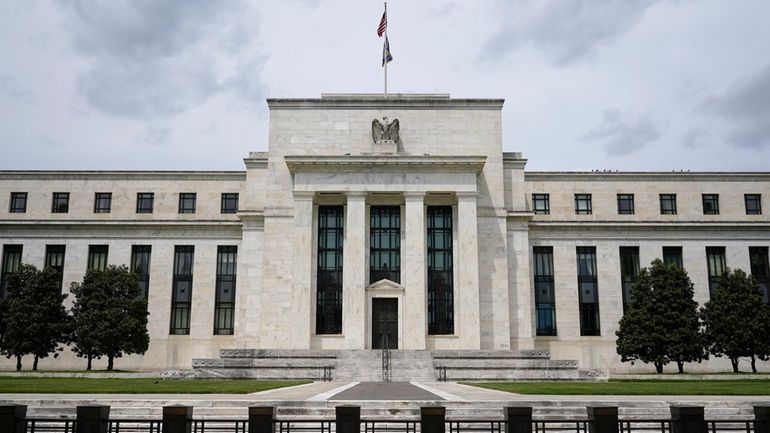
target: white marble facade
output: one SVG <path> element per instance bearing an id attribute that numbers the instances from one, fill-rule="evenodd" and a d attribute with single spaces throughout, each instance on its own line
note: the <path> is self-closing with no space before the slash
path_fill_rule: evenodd
<path id="1" fill-rule="evenodd" d="M 709 297 L 705 246 L 725 246 L 727 266 L 749 270 L 749 246 L 770 247 L 770 210 L 747 216 L 743 194 L 760 194 L 765 202 L 770 195 L 770 173 L 666 173 L 526 172 L 523 154 L 502 152 L 501 99 L 452 99 L 447 95 L 323 95 L 317 99 L 270 99 L 269 151 L 249 153 L 240 172 L 47 172 L 0 171 L 0 245 L 23 245 L 23 261 L 42 267 L 45 244 L 65 244 L 64 288 L 81 279 L 86 268 L 88 245 L 109 244 L 109 264 L 129 264 L 131 245 L 152 245 L 149 299 L 151 344 L 147 354 L 117 360 L 119 369 L 190 368 L 192 358 L 216 358 L 219 348 L 371 349 L 372 305 L 376 298 L 398 299 L 398 347 L 404 349 L 549 349 L 554 358 L 578 359 L 580 367 L 625 371 L 635 367 L 620 363 L 614 349 L 615 331 L 622 312 L 619 246 L 638 246 L 642 267 L 660 255 L 662 246 L 682 246 L 684 263 L 696 287 L 696 300 L 703 302 Z M 454 334 L 430 335 L 427 324 L 426 208 L 433 205 L 452 206 Z M 316 335 L 316 291 L 319 206 L 342 205 L 344 210 L 342 333 L 332 335 Z M 369 283 L 369 213 L 372 205 L 401 206 L 401 281 Z M 531 259 L 533 246 L 553 246 L 557 335 L 537 337 Z M 195 245 L 190 335 L 169 335 L 173 256 L 174 245 Z M 238 246 L 234 335 L 213 335 L 216 252 L 220 245 Z M 576 266 L 577 246 L 596 246 L 601 333 L 597 336 L 580 336 Z M 399 119 L 401 143 L 373 143 L 371 123 L 384 117 Z M 85 362 L 66 352 L 60 360 L 43 359 L 41 369 L 79 369 Z M 220 194 L 239 192 L 239 211 L 235 214 L 220 214 Z M 178 193 L 197 192 L 196 214 L 178 213 Z M 155 193 L 154 213 L 136 214 L 136 196 L 140 192 Z M 111 213 L 93 213 L 95 192 L 113 192 Z M 677 194 L 677 214 L 661 216 L 658 197 L 663 193 Z M 634 194 L 635 214 L 618 216 L 616 194 Z M 592 214 L 575 215 L 575 193 L 592 193 Z M 52 193 L 70 192 L 69 212 L 51 213 Z M 701 200 L 701 194 L 719 194 L 719 215 L 704 215 Z M 550 214 L 534 215 L 531 194 L 549 194 Z M 11 192 L 28 192 L 25 213 L 9 213 Z M 703 371 L 726 368 L 725 363 L 711 361 L 694 367 Z M 13 362 L 2 359 L 1 367 L 10 368 Z"/>

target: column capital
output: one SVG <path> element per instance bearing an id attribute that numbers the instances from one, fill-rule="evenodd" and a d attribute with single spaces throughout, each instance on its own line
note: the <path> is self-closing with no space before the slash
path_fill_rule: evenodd
<path id="1" fill-rule="evenodd" d="M 366 200 L 367 194 L 367 192 L 363 191 L 346 191 L 344 193 L 348 201 L 362 201 Z"/>
<path id="2" fill-rule="evenodd" d="M 467 200 L 474 200 L 478 197 L 479 193 L 476 191 L 459 191 L 455 193 L 459 201 L 460 199 Z"/>
<path id="3" fill-rule="evenodd" d="M 423 202 L 427 193 L 424 191 L 406 191 L 402 193 L 405 200 L 406 201 L 416 201 Z"/>
<path id="4" fill-rule="evenodd" d="M 293 191 L 293 196 L 296 202 L 297 201 L 311 201 L 313 200 L 315 196 L 315 192 L 313 191 Z"/>

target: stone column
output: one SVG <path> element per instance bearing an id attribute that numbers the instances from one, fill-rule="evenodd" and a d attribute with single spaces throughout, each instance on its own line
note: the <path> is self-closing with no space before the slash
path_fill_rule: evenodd
<path id="1" fill-rule="evenodd" d="M 293 272 L 291 302 L 291 337 L 290 344 L 293 349 L 309 349 L 311 332 L 311 303 L 314 298 L 312 281 L 313 241 L 312 237 L 313 219 L 313 192 L 294 192 L 295 208 L 293 230 Z"/>
<path id="2" fill-rule="evenodd" d="M 366 335 L 366 296 L 365 291 L 366 279 L 366 192 L 348 192 L 345 219 L 343 255 L 343 297 L 342 324 L 346 349 L 365 349 L 367 340 Z"/>
<path id="3" fill-rule="evenodd" d="M 458 202 L 458 221 L 456 221 L 458 242 L 458 286 L 455 292 L 457 296 L 455 304 L 457 317 L 455 321 L 455 331 L 459 336 L 461 349 L 480 349 L 480 307 L 478 261 L 477 194 L 476 192 L 457 192 Z"/>
<path id="4" fill-rule="evenodd" d="M 405 192 L 404 196 L 405 200 L 405 216 L 404 221 L 405 241 L 402 247 L 402 257 L 401 261 L 402 275 L 401 282 L 405 289 L 403 311 L 403 349 L 423 350 L 426 348 L 427 320 L 426 252 L 426 242 L 425 211 L 424 202 L 425 192 Z"/>

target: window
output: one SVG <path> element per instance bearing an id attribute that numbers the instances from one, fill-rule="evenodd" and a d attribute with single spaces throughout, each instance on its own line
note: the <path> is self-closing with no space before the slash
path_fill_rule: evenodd
<path id="1" fill-rule="evenodd" d="M 12 192 L 10 198 L 10 202 L 9 213 L 26 213 L 27 200 L 28 194 L 25 192 Z"/>
<path id="2" fill-rule="evenodd" d="M 239 193 L 222 193 L 221 200 L 221 213 L 226 214 L 236 213 L 238 211 L 238 207 Z"/>
<path id="3" fill-rule="evenodd" d="M 137 193 L 137 200 L 136 213 L 153 213 L 154 193 Z"/>
<path id="4" fill-rule="evenodd" d="M 427 206 L 427 263 L 428 331 L 429 335 L 454 335 L 453 260 L 453 215 L 451 206 Z"/>
<path id="5" fill-rule="evenodd" d="M 744 194 L 745 202 L 746 215 L 758 215 L 762 214 L 761 205 L 761 194 Z"/>
<path id="6" fill-rule="evenodd" d="M 591 194 L 575 194 L 575 211 L 577 215 L 586 214 L 592 214 L 592 198 Z"/>
<path id="7" fill-rule="evenodd" d="M 234 331 L 234 321 L 236 281 L 237 255 L 237 246 L 218 246 L 217 258 L 216 291 L 215 298 L 214 335 L 233 335 Z"/>
<path id="8" fill-rule="evenodd" d="M 371 206 L 370 211 L 370 284 L 383 279 L 387 279 L 400 284 L 400 206 Z"/>
<path id="9" fill-rule="evenodd" d="M 65 254 L 66 249 L 65 245 L 46 245 L 44 267 L 50 267 L 58 272 L 59 288 L 61 291 L 63 284 L 63 274 Z"/>
<path id="10" fill-rule="evenodd" d="M 550 214 L 549 194 L 532 194 L 532 206 L 533 210 L 536 215 L 546 215 Z"/>
<path id="11" fill-rule="evenodd" d="M 634 214 L 634 194 L 617 194 L 617 198 L 618 214 Z"/>
<path id="12" fill-rule="evenodd" d="M 170 334 L 175 335 L 189 335 L 190 331 L 190 322 L 193 276 L 194 246 L 175 246 L 174 260 L 171 314 L 170 330 Z"/>
<path id="13" fill-rule="evenodd" d="M 22 245 L 3 245 L 2 263 L 0 265 L 0 301 L 9 296 L 8 289 L 8 279 L 9 275 L 17 271 L 21 263 L 22 257 Z"/>
<path id="14" fill-rule="evenodd" d="M 620 258 L 623 308 L 624 313 L 626 312 L 632 301 L 632 291 L 633 285 L 640 271 L 639 256 L 639 247 L 619 247 Z"/>
<path id="15" fill-rule="evenodd" d="M 703 212 L 706 215 L 714 215 L 719 214 L 719 205 L 718 194 L 702 194 Z"/>
<path id="16" fill-rule="evenodd" d="M 759 289 L 762 294 L 763 302 L 767 304 L 770 303 L 770 267 L 768 264 L 768 247 L 749 247 L 751 273 L 757 281 Z"/>
<path id="17" fill-rule="evenodd" d="M 151 245 L 132 245 L 131 266 L 131 270 L 137 277 L 137 284 L 142 296 L 146 301 L 148 298 L 149 288 L 151 249 Z"/>
<path id="18" fill-rule="evenodd" d="M 709 288 L 709 296 L 712 298 L 718 286 L 720 275 L 726 270 L 725 247 L 706 247 Z"/>
<path id="19" fill-rule="evenodd" d="M 667 265 L 673 265 L 683 269 L 683 258 L 682 247 L 673 246 L 667 247 L 662 247 L 663 258 L 663 262 Z"/>
<path id="20" fill-rule="evenodd" d="M 94 213 L 111 213 L 111 203 L 112 193 L 108 192 L 95 192 L 94 209 Z"/>
<path id="21" fill-rule="evenodd" d="M 660 194 L 660 213 L 663 215 L 672 215 L 677 214 L 677 209 L 676 194 Z"/>
<path id="22" fill-rule="evenodd" d="M 579 300 L 580 308 L 580 328 L 581 336 L 596 336 L 600 335 L 599 303 L 598 296 L 598 287 L 596 261 L 596 247 L 576 247 L 577 259 Z"/>
<path id="23" fill-rule="evenodd" d="M 68 213 L 69 205 L 69 193 L 63 192 L 54 192 L 52 198 L 52 213 Z"/>
<path id="24" fill-rule="evenodd" d="M 539 336 L 553 336 L 557 335 L 555 314 L 555 298 L 554 283 L 553 260 L 553 249 L 549 246 L 542 247 L 533 247 L 534 282 L 535 292 L 536 320 L 536 334 Z"/>
<path id="25" fill-rule="evenodd" d="M 316 334 L 342 334 L 342 284 L 343 262 L 343 206 L 318 206 L 318 242 L 316 310 Z"/>
<path id="26" fill-rule="evenodd" d="M 108 245 L 89 245 L 88 256 L 88 265 L 87 270 L 93 270 L 102 271 L 106 269 L 107 267 L 108 249 Z"/>
<path id="27" fill-rule="evenodd" d="M 192 214 L 196 212 L 196 193 L 179 193 L 179 208 L 178 212 L 181 214 Z"/>

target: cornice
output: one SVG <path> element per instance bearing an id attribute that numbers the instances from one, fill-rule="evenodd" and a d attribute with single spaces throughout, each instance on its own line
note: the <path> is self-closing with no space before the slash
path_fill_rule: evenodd
<path id="1" fill-rule="evenodd" d="M 530 221 L 529 226 L 534 229 L 609 229 L 617 230 L 638 229 L 693 229 L 697 230 L 712 229 L 756 229 L 767 230 L 770 226 L 770 222 L 734 221 L 587 221 L 583 222 L 579 221 Z"/>
<path id="2" fill-rule="evenodd" d="M 770 172 L 604 172 L 600 171 L 590 172 L 538 172 L 525 172 L 525 181 L 614 181 L 618 182 L 639 181 L 670 181 L 674 182 L 691 181 L 760 181 L 765 182 L 770 181 Z"/>
<path id="3" fill-rule="evenodd" d="M 359 155 L 333 156 L 311 155 L 284 156 L 289 171 L 293 174 L 301 172 L 359 172 L 364 171 L 369 172 L 374 171 L 387 172 L 410 171 L 433 172 L 472 172 L 479 174 L 483 168 L 486 161 L 486 156 L 451 156 L 411 155 Z"/>
<path id="4" fill-rule="evenodd" d="M 299 98 L 295 99 L 273 98 L 268 98 L 267 102 L 270 109 L 310 110 L 324 109 L 329 110 L 340 109 L 344 110 L 353 109 L 400 109 L 423 110 L 454 110 L 458 109 L 475 110 L 501 110 L 505 99 L 460 98 L 454 99 L 447 97 L 438 97 L 430 95 L 389 95 L 386 99 L 383 94 L 378 95 L 337 95 L 319 98 Z"/>
<path id="5" fill-rule="evenodd" d="M 145 229 L 156 229 L 160 228 L 167 229 L 228 229 L 241 228 L 241 221 L 203 220 L 149 220 L 145 221 L 131 220 L 16 220 L 0 220 L 0 231 L 7 229 L 39 229 L 54 228 L 58 230 L 67 229 L 109 229 L 122 230 Z"/>
<path id="6" fill-rule="evenodd" d="M 0 172 L 0 180 L 201 180 L 210 181 L 214 180 L 231 181 L 246 181 L 246 171 L 102 171 L 98 170 L 92 171 L 24 170 L 6 170 Z"/>

